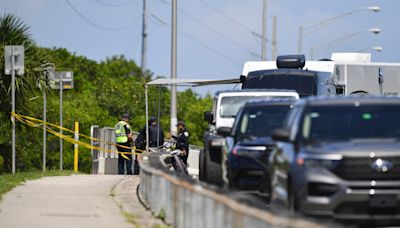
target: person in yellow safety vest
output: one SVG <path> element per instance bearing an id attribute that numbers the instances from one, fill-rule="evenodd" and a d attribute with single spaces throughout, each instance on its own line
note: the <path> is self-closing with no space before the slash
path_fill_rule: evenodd
<path id="1" fill-rule="evenodd" d="M 122 115 L 122 120 L 118 122 L 115 126 L 117 149 L 120 152 L 131 152 L 133 151 L 129 148 L 125 148 L 127 147 L 131 147 L 131 142 L 133 141 L 133 137 L 131 128 L 129 124 L 130 117 L 128 113 L 126 113 Z M 129 158 L 129 160 L 125 158 L 119 154 L 118 159 L 118 174 L 123 176 L 124 172 L 124 167 L 126 163 L 126 167 L 127 175 L 132 175 L 132 154 L 125 154 L 125 156 Z M 125 147 L 120 147 L 119 145 L 123 146 Z"/>

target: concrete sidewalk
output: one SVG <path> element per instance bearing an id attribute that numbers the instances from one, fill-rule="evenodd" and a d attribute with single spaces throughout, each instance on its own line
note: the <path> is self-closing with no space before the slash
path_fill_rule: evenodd
<path id="1" fill-rule="evenodd" d="M 134 190 L 139 181 L 137 176 L 132 176 L 128 177 L 113 175 L 73 175 L 69 176 L 47 177 L 37 180 L 29 181 L 6 194 L 0 204 L 0 227 L 14 228 L 27 228 L 32 227 L 36 228 L 55 227 L 62 228 L 81 227 L 106 228 L 117 227 L 119 228 L 141 226 L 148 227 L 148 224 L 142 224 L 131 217 L 136 218 L 135 210 L 129 210 L 131 223 L 129 223 L 120 209 L 137 201 L 136 194 Z M 150 215 L 147 220 L 156 220 L 153 224 L 163 224 L 162 222 L 155 219 Z M 135 207 L 142 207 L 139 203 Z"/>

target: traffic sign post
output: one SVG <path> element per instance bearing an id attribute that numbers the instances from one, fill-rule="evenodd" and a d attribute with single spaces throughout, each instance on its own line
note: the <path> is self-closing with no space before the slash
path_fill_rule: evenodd
<path id="1" fill-rule="evenodd" d="M 58 72 L 57 71 L 52 75 L 48 75 L 50 76 L 49 80 L 50 86 L 53 89 L 59 89 L 60 99 L 60 106 L 59 110 L 60 114 L 60 132 L 61 136 L 63 133 L 63 129 L 62 131 L 63 125 L 63 111 L 62 113 L 63 105 L 63 90 L 66 89 L 73 89 L 74 85 L 73 80 L 73 72 L 68 71 Z M 64 139 L 60 138 L 60 170 L 63 170 L 63 140 Z"/>
<path id="2" fill-rule="evenodd" d="M 4 52 L 5 68 L 5 75 L 11 75 L 11 82 L 12 110 L 12 114 L 11 118 L 12 124 L 12 174 L 15 174 L 16 167 L 15 166 L 15 143 L 16 139 L 15 130 L 15 118 L 13 114 L 15 113 L 15 74 L 20 75 L 24 74 L 24 46 L 5 46 Z"/>
<path id="3" fill-rule="evenodd" d="M 42 171 L 45 172 L 46 170 L 46 158 L 47 150 L 46 152 L 47 138 L 47 130 L 46 126 L 47 120 L 47 103 L 46 90 L 44 86 L 38 80 L 37 87 L 42 90 L 43 98 L 43 142 L 42 161 Z M 47 84 L 49 80 L 49 78 L 54 78 L 54 72 L 55 74 L 54 68 L 54 64 L 50 64 L 53 65 L 44 69 L 46 70 L 45 74 L 45 77 L 41 79 Z"/>

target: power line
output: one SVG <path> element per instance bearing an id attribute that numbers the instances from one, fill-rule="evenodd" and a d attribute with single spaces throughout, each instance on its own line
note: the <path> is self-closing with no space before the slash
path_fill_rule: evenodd
<path id="1" fill-rule="evenodd" d="M 216 12 L 222 16 L 226 18 L 236 25 L 239 25 L 240 27 L 254 35 L 258 35 L 260 37 L 262 36 L 256 32 L 239 21 L 215 7 L 211 5 L 207 2 L 203 0 L 199 0 L 202 4 L 206 6 Z"/>
<path id="2" fill-rule="evenodd" d="M 102 30 L 109 31 L 118 31 L 123 30 L 129 27 L 135 23 L 133 21 L 132 23 L 119 27 L 112 28 L 110 27 L 105 27 L 101 25 L 99 25 L 90 20 L 86 17 L 76 8 L 68 1 L 70 0 L 65 0 L 65 1 L 73 11 L 77 14 L 84 20 L 88 23 L 97 28 Z"/>
<path id="3" fill-rule="evenodd" d="M 182 10 L 183 9 L 178 8 L 178 11 L 183 14 L 190 18 L 196 22 L 209 30 L 213 32 L 217 35 L 221 37 L 234 45 L 238 47 L 246 52 L 251 55 L 259 58 L 260 56 L 256 53 L 250 50 L 246 47 L 235 41 L 228 36 L 211 27 L 200 20 L 196 18 Z M 170 4 L 164 0 L 160 0 L 165 4 Z"/>
<path id="4" fill-rule="evenodd" d="M 134 0 L 130 0 L 122 3 L 116 3 L 114 4 L 103 2 L 99 0 L 92 0 L 94 1 L 101 5 L 109 7 L 120 7 L 128 5 L 132 3 L 133 1 L 134 3 Z"/>
<path id="5" fill-rule="evenodd" d="M 192 36 L 187 33 L 186 33 L 180 29 L 177 30 L 183 35 L 195 42 L 209 50 L 224 58 L 235 65 L 240 65 L 243 63 L 240 63 L 226 55 L 220 51 L 214 48 L 209 46 L 201 41 Z M 149 14 L 153 17 L 153 19 L 156 21 L 160 24 L 166 26 L 170 26 L 170 24 L 159 18 L 159 17 L 152 13 Z"/>
<path id="6" fill-rule="evenodd" d="M 221 16 L 225 17 L 227 19 L 236 25 L 249 32 L 253 35 L 261 39 L 263 39 L 262 38 L 261 34 L 260 34 L 236 19 L 227 14 L 215 7 L 211 5 L 207 2 L 203 0 L 198 0 L 206 6 L 214 11 Z M 274 2 L 274 0 L 269 0 L 268 3 L 268 4 Z M 270 40 L 266 39 L 267 42 Z"/>

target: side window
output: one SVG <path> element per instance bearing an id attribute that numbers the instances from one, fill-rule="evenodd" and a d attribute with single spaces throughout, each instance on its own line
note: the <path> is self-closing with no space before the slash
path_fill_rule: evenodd
<path id="1" fill-rule="evenodd" d="M 238 113 L 235 119 L 234 123 L 232 127 L 232 134 L 233 132 L 236 136 L 239 126 L 239 122 L 241 122 L 242 117 L 243 119 L 242 115 L 243 109 L 242 107 L 238 112 Z"/>
<path id="2" fill-rule="evenodd" d="M 301 121 L 302 111 L 301 107 L 297 107 L 296 110 L 297 108 L 295 115 L 293 119 L 293 121 L 290 127 L 290 134 L 289 136 L 290 140 L 294 140 L 296 137 L 297 133 L 299 129 L 299 126 Z"/>
<path id="3" fill-rule="evenodd" d="M 288 130 L 292 127 L 293 123 L 294 120 L 296 116 L 298 111 L 299 111 L 299 107 L 294 107 L 288 114 L 284 122 L 284 128 Z"/>
<path id="4" fill-rule="evenodd" d="M 217 107 L 218 97 L 216 97 L 214 98 L 213 107 L 213 111 L 212 109 L 213 117 L 213 123 L 217 122 L 216 121 Z"/>

